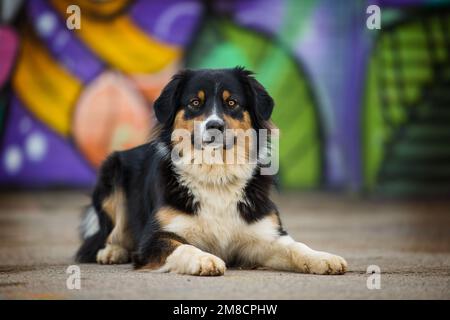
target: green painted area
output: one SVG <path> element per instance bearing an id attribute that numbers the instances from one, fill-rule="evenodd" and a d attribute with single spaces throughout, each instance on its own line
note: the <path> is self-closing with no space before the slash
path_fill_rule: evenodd
<path id="1" fill-rule="evenodd" d="M 367 85 L 366 90 L 366 97 L 363 122 L 363 152 L 365 186 L 372 190 L 375 186 L 377 181 L 377 174 L 384 155 L 384 146 L 386 138 L 386 128 L 382 114 L 381 105 L 381 101 L 379 91 L 379 87 L 377 79 L 379 70 L 377 69 L 375 57 L 372 57 L 369 63 Z"/>
<path id="2" fill-rule="evenodd" d="M 434 185 L 440 184 L 442 192 L 450 188 L 450 165 L 444 165 L 450 157 L 450 152 L 447 147 L 450 134 L 450 114 L 443 106 L 449 102 L 448 85 L 450 78 L 448 53 L 443 32 L 443 24 L 450 21 L 450 16 L 440 17 L 431 15 L 422 20 L 412 19 L 380 34 L 369 61 L 367 73 L 363 117 L 363 154 L 365 185 L 367 189 L 389 194 L 399 194 L 426 193 Z M 431 176 L 429 172 L 435 172 L 437 167 L 443 173 Z"/>
<path id="3" fill-rule="evenodd" d="M 233 67 L 240 65 L 256 72 L 256 78 L 266 87 L 276 103 L 272 118 L 274 122 L 281 130 L 280 149 L 280 173 L 282 185 L 288 188 L 313 188 L 318 186 L 321 180 L 322 170 L 321 154 L 322 150 L 319 132 L 319 124 L 313 99 L 304 74 L 292 55 L 278 44 L 260 34 L 242 28 L 226 20 L 215 20 L 206 23 L 191 51 L 187 59 L 187 66 L 193 68 L 220 68 Z"/>
<path id="4" fill-rule="evenodd" d="M 315 32 L 311 26 L 314 21 L 314 12 L 317 8 L 317 0 L 305 0 L 301 1 L 295 0 L 285 0 L 286 4 L 283 8 L 283 16 L 284 18 L 282 23 L 281 30 L 277 35 L 277 36 L 281 42 L 292 48 L 296 46 L 299 38 L 307 37 L 309 32 Z"/>

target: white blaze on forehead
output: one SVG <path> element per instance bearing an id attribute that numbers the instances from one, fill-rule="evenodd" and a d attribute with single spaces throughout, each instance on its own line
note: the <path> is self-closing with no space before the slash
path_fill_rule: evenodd
<path id="1" fill-rule="evenodd" d="M 218 110 L 217 101 L 218 100 L 214 99 L 211 112 L 206 119 L 201 122 L 199 126 L 199 132 L 202 139 L 206 139 L 210 138 L 211 134 L 206 128 L 207 123 L 211 121 L 217 121 L 224 122 L 224 119 L 219 116 Z M 220 84 L 217 82 L 215 83 L 214 92 L 214 96 L 217 96 L 219 89 Z"/>

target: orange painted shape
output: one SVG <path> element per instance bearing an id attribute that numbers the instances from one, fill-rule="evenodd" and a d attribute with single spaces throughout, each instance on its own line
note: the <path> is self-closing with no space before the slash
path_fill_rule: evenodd
<path id="1" fill-rule="evenodd" d="M 128 149 L 146 142 L 149 136 L 152 123 L 152 114 L 145 100 L 133 85 L 126 77 L 119 73 L 109 71 L 101 75 L 82 92 L 73 117 L 73 135 L 77 144 L 85 156 L 97 168 L 111 151 Z"/>

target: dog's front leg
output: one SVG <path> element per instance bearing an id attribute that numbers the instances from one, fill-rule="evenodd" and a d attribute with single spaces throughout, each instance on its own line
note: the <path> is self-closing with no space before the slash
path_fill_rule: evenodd
<path id="1" fill-rule="evenodd" d="M 287 236 L 281 236 L 268 246 L 266 246 L 269 254 L 265 255 L 264 259 L 261 264 L 266 267 L 279 270 L 293 271 L 295 272 L 319 274 L 344 274 L 347 268 L 347 262 L 342 257 L 325 252 L 313 250 L 303 243 L 295 242 L 291 237 L 286 235 Z"/>
<path id="2" fill-rule="evenodd" d="M 150 270 L 158 272 L 172 272 L 182 274 L 205 276 L 216 276 L 223 275 L 226 269 L 225 262 L 218 257 L 209 253 L 205 252 L 194 246 L 186 243 L 185 240 L 170 232 L 157 232 L 144 246 L 140 251 L 137 258 L 138 263 L 137 267 L 142 270 Z"/>
<path id="3" fill-rule="evenodd" d="M 226 269 L 225 262 L 217 256 L 203 251 L 189 244 L 183 244 L 173 251 L 171 255 L 168 256 L 164 265 L 156 271 L 165 272 L 173 272 L 183 274 L 206 276 L 218 276 L 223 275 Z"/>

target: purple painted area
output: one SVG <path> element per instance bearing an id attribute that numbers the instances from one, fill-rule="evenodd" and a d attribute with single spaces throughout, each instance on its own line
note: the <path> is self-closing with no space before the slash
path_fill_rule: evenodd
<path id="1" fill-rule="evenodd" d="M 320 106 L 325 138 L 326 174 L 327 184 L 332 187 L 347 185 L 353 188 L 359 187 L 362 181 L 361 172 L 361 138 L 360 125 L 361 103 L 364 80 L 364 73 L 368 44 L 370 38 L 365 32 L 365 9 L 364 2 L 358 5 L 348 6 L 338 1 L 325 0 L 318 3 L 310 20 L 311 24 L 297 43 L 295 50 L 296 54 L 304 63 L 308 73 L 311 77 Z"/>
<path id="2" fill-rule="evenodd" d="M 336 31 L 342 28 L 338 24 L 337 17 L 336 2 L 331 1 L 325 2 L 323 1 L 315 7 L 309 20 L 310 24 L 302 33 L 294 49 L 295 53 L 304 64 L 310 77 L 316 95 L 319 100 L 320 113 L 322 125 L 324 131 L 325 161 L 325 176 L 327 180 L 327 184 L 331 186 L 337 186 L 345 180 L 345 166 L 341 147 L 338 135 L 339 130 L 336 121 L 339 112 L 338 107 L 343 103 L 339 100 L 342 95 L 342 84 L 341 77 L 344 72 L 342 69 L 341 62 L 344 54 L 341 49 L 342 44 L 339 42 L 341 35 Z"/>
<path id="3" fill-rule="evenodd" d="M 345 55 L 345 59 L 343 62 L 347 72 L 343 77 L 344 79 L 343 104 L 341 107 L 340 132 L 342 148 L 346 156 L 347 166 L 347 184 L 350 189 L 355 190 L 360 189 L 363 183 L 362 144 L 363 133 L 362 130 L 363 99 L 365 84 L 367 65 L 371 46 L 374 38 L 373 36 L 376 31 L 372 31 L 372 36 L 368 29 L 360 26 L 365 26 L 367 15 L 361 14 L 363 7 L 355 6 L 349 15 L 349 26 L 346 32 L 348 38 L 349 52 Z"/>
<path id="4" fill-rule="evenodd" d="M 150 35 L 163 42 L 175 45 L 185 46 L 189 43 L 195 31 L 203 12 L 202 2 L 197 0 L 172 0 L 158 1 L 138 0 L 132 7 L 130 11 L 130 16 L 137 25 Z"/>
<path id="5" fill-rule="evenodd" d="M 62 63 L 62 65 L 83 82 L 89 82 L 102 72 L 103 68 L 103 64 L 76 36 L 73 31 L 70 31 L 61 17 L 43 0 L 34 0 L 28 2 L 27 10 L 28 14 L 32 20 L 34 28 L 39 36 L 44 42 L 46 46 L 53 56 Z"/>
<path id="6" fill-rule="evenodd" d="M 9 111 L 9 115 L 2 141 L 0 152 L 0 184 L 5 185 L 27 186 L 42 187 L 56 185 L 87 186 L 92 186 L 95 181 L 95 171 L 83 160 L 78 152 L 69 141 L 57 135 L 35 119 L 21 104 L 17 98 L 13 98 Z"/>
<path id="7" fill-rule="evenodd" d="M 0 88 L 2 87 L 8 78 L 13 65 L 14 60 L 18 45 L 18 39 L 16 34 L 11 28 L 7 27 L 1 27 L 0 30 Z"/>
<path id="8" fill-rule="evenodd" d="M 280 29 L 283 22 L 286 5 L 284 0 L 275 1 L 269 0 L 219 0 L 215 2 L 216 10 L 221 13 L 232 15 L 238 24 L 253 29 L 272 34 L 276 34 Z"/>

